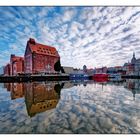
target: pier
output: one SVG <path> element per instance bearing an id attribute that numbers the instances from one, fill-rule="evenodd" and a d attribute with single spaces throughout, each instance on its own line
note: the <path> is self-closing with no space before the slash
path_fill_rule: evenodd
<path id="1" fill-rule="evenodd" d="M 69 80 L 69 75 L 67 74 L 61 74 L 57 75 L 55 74 L 53 75 L 24 75 L 10 76 L 0 76 L 0 82 L 21 82 L 36 81 L 62 81 Z"/>
<path id="2" fill-rule="evenodd" d="M 123 75 L 120 77 L 124 78 L 129 79 L 140 79 L 140 76 L 134 75 Z"/>

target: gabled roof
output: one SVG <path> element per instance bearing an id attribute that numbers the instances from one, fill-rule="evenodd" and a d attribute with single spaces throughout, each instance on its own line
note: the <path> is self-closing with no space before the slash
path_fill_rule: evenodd
<path id="1" fill-rule="evenodd" d="M 34 53 L 46 55 L 55 56 L 59 57 L 59 55 L 55 47 L 50 47 L 52 46 L 45 45 L 38 43 L 35 42 L 35 40 L 30 38 L 28 42 L 28 44 L 32 53 L 34 52 Z"/>

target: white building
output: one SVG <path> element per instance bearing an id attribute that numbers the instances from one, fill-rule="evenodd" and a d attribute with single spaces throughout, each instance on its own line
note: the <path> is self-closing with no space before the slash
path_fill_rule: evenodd
<path id="1" fill-rule="evenodd" d="M 62 66 L 66 74 L 70 74 L 74 72 L 74 71 L 73 67 L 70 67 Z"/>
<path id="2" fill-rule="evenodd" d="M 4 74 L 4 67 L 2 67 L 4 66 L 0 67 L 0 75 Z"/>

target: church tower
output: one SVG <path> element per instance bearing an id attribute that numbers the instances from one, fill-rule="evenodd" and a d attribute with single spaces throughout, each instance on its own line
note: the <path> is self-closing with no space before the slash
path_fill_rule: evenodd
<path id="1" fill-rule="evenodd" d="M 135 64 L 136 61 L 135 54 L 133 51 L 133 58 L 131 60 L 131 64 Z"/>

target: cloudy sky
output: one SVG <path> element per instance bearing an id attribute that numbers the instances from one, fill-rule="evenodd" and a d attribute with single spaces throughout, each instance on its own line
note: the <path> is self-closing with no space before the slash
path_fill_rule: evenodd
<path id="1" fill-rule="evenodd" d="M 96 67 L 122 65 L 126 62 L 130 61 L 134 50 L 136 53 L 136 57 L 140 59 L 140 7 L 0 7 L 0 66 L 2 66 L 9 62 L 9 58 L 11 53 L 21 56 L 24 56 L 24 53 L 27 41 L 30 38 L 34 38 L 37 42 L 56 47 L 60 55 L 61 59 L 61 64 L 65 66 L 72 66 L 76 68 L 82 68 L 83 65 L 86 64 L 88 68 L 92 68 Z"/>

